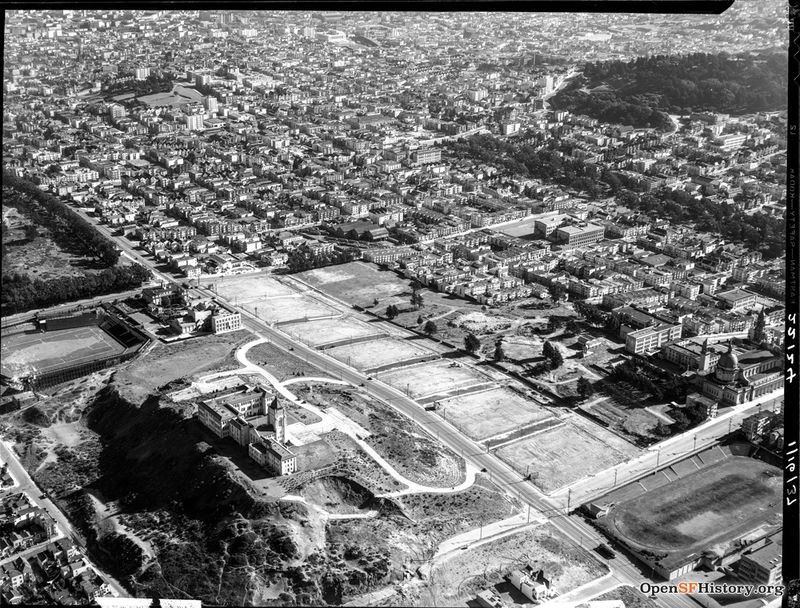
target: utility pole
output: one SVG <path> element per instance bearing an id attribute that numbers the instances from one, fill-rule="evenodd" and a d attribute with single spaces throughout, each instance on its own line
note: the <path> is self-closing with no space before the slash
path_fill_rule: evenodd
<path id="1" fill-rule="evenodd" d="M 618 469 L 615 466 L 614 473 L 614 480 L 613 485 L 616 486 L 617 480 Z"/>

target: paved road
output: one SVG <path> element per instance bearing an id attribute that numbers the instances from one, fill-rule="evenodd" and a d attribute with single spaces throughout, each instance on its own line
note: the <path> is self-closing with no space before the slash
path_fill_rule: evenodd
<path id="1" fill-rule="evenodd" d="M 11 490 L 25 492 L 30 500 L 37 506 L 46 510 L 56 522 L 58 530 L 68 537 L 87 554 L 85 544 L 79 533 L 59 508 L 48 498 L 42 498 L 42 491 L 31 478 L 10 447 L 4 441 L 0 440 L 0 456 L 3 462 L 8 463 L 8 467 L 19 486 Z M 120 596 L 128 597 L 129 593 L 125 589 L 116 579 L 94 567 L 101 578 Z"/>
<path id="2" fill-rule="evenodd" d="M 592 548 L 601 542 L 599 534 L 580 518 L 564 516 L 564 507 L 560 502 L 544 495 L 509 466 L 436 415 L 427 411 L 399 390 L 376 380 L 369 380 L 367 375 L 351 368 L 317 350 L 297 341 L 241 308 L 244 327 L 267 337 L 273 344 L 287 352 L 292 348 L 292 353 L 354 385 L 364 384 L 364 388 L 373 396 L 383 401 L 412 419 L 456 453 L 460 454 L 471 464 L 480 470 L 484 469 L 490 479 L 516 497 L 525 505 L 529 505 L 549 519 L 551 524 L 562 534 L 581 546 Z M 648 573 L 619 553 L 616 558 L 608 561 L 617 584 L 635 585 L 648 578 Z M 219 297 L 209 290 L 199 287 L 192 290 L 205 297 Z"/>
<path id="3" fill-rule="evenodd" d="M 732 408 L 718 417 L 684 433 L 653 446 L 635 458 L 603 471 L 587 479 L 583 479 L 557 491 L 553 496 L 564 501 L 568 496 L 572 506 L 577 505 L 602 495 L 615 486 L 622 485 L 628 481 L 645 475 L 672 462 L 677 462 L 689 454 L 715 444 L 722 437 L 741 426 L 742 419 L 761 410 L 768 410 L 776 406 L 783 397 L 783 388 L 760 397 L 752 402 Z"/>
<path id="4" fill-rule="evenodd" d="M 561 533 L 582 546 L 593 547 L 601 541 L 598 533 L 579 517 L 564 515 L 565 500 L 545 496 L 505 463 L 465 436 L 447 422 L 422 408 L 402 392 L 381 382 L 368 379 L 366 375 L 348 367 L 340 362 L 293 339 L 239 307 L 242 313 L 244 326 L 254 332 L 260 332 L 281 349 L 294 352 L 327 372 L 334 372 L 341 379 L 356 385 L 364 383 L 364 388 L 373 396 L 380 399 L 414 420 L 443 443 L 479 469 L 484 469 L 493 481 L 550 519 L 550 523 Z M 636 585 L 643 580 L 650 579 L 650 574 L 619 553 L 616 558 L 607 561 L 612 569 L 612 578 L 623 584 Z M 95 223 L 94 218 L 88 218 L 102 233 L 114 239 L 130 257 L 154 271 L 159 278 L 176 283 L 180 281 L 155 271 L 154 262 L 145 258 L 125 239 L 114 238 L 109 228 Z M 670 597 L 656 600 L 659 606 L 684 608 L 683 597 L 673 602 Z M 209 297 L 220 297 L 201 286 L 191 290 L 198 295 Z"/>

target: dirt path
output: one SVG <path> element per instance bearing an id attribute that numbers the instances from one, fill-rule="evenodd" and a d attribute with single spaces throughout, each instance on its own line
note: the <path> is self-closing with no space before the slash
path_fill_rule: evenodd
<path id="1" fill-rule="evenodd" d="M 118 515 L 112 512 L 112 509 L 104 502 L 103 497 L 99 490 L 94 489 L 87 492 L 93 503 L 98 514 L 100 524 L 107 522 L 112 527 L 112 531 L 126 536 L 139 546 L 145 555 L 151 558 L 155 558 L 155 551 L 150 542 L 144 540 L 131 531 L 124 527 L 118 519 Z"/>

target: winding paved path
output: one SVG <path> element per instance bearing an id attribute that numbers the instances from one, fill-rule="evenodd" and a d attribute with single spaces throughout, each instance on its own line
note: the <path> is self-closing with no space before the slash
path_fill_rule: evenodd
<path id="1" fill-rule="evenodd" d="M 382 467 L 387 474 L 400 483 L 407 486 L 403 489 L 379 495 L 377 497 L 397 497 L 408 494 L 419 493 L 448 493 L 459 492 L 472 486 L 475 481 L 477 470 L 473 465 L 465 462 L 466 471 L 464 481 L 459 485 L 448 487 L 434 487 L 426 486 L 410 480 L 399 473 L 392 465 L 361 437 L 353 425 L 345 424 L 342 416 L 334 416 L 299 398 L 286 387 L 287 384 L 303 382 L 327 382 L 343 385 L 351 384 L 340 380 L 316 377 L 306 378 L 295 378 L 282 382 L 264 368 L 250 361 L 247 357 L 247 353 L 252 347 L 269 342 L 266 338 L 260 337 L 244 345 L 237 350 L 236 358 L 243 367 L 235 370 L 228 370 L 204 376 L 196 382 L 200 385 L 206 385 L 209 380 L 232 375 L 255 374 L 262 376 L 284 398 L 316 415 L 321 419 L 323 427 L 335 428 L 346 434 L 358 444 L 360 448 Z"/>

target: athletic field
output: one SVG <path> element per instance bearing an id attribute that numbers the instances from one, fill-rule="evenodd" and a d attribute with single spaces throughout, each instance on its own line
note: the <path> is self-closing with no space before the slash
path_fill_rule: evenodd
<path id="1" fill-rule="evenodd" d="M 97 326 L 82 327 L 41 333 L 37 332 L 17 334 L 4 338 L 0 347 L 1 358 L 0 371 L 6 377 L 23 377 L 34 373 L 41 374 L 63 366 L 85 363 L 122 353 L 125 348 Z"/>

